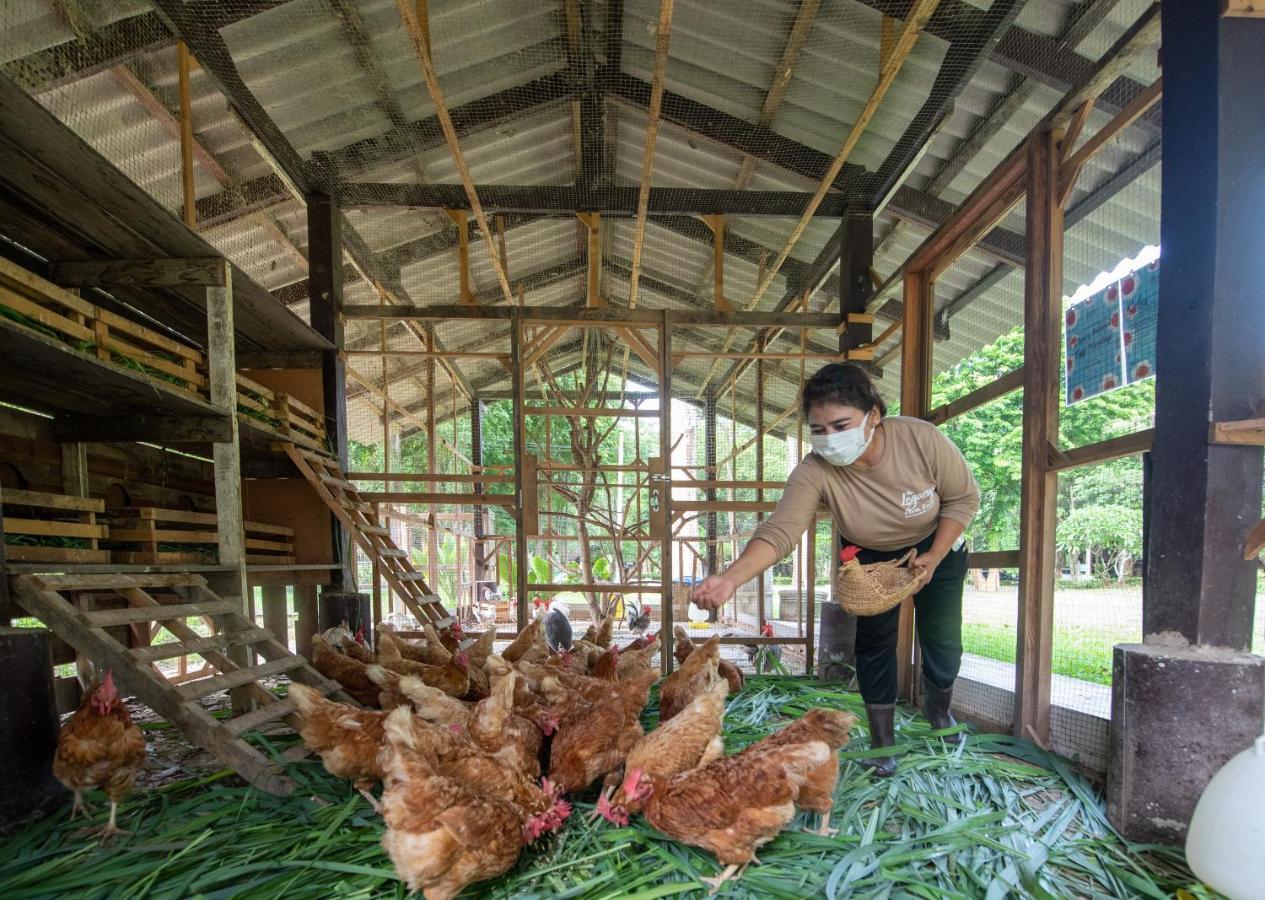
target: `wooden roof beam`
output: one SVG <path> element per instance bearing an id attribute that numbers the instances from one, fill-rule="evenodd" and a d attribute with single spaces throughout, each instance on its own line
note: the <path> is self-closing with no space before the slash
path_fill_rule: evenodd
<path id="1" fill-rule="evenodd" d="M 397 7 L 414 46 L 426 85 L 470 206 L 484 240 L 506 301 L 512 303 L 514 299 L 504 266 L 494 249 L 495 245 L 489 225 L 460 146 L 460 142 L 445 102 L 431 55 L 428 25 L 416 18 L 406 0 L 397 0 Z M 425 19 L 424 3 L 419 0 L 416 10 L 421 20 Z"/>
<path id="2" fill-rule="evenodd" d="M 645 130 L 645 141 L 636 212 L 628 304 L 628 308 L 636 308 L 641 261 L 644 247 L 645 228 L 650 198 L 652 175 L 657 137 L 661 126 L 662 101 L 666 75 L 674 0 L 661 0 L 656 31 L 656 46 L 652 74 L 651 92 Z"/>

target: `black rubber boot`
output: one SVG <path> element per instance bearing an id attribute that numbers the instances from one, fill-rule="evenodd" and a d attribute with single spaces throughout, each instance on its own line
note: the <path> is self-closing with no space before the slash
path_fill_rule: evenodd
<path id="1" fill-rule="evenodd" d="M 895 746 L 894 726 L 895 704 L 865 704 L 870 733 L 870 747 L 874 749 Z M 896 757 L 887 756 L 867 758 L 859 761 L 862 766 L 872 769 L 875 777 L 890 777 L 896 772 Z"/>
<path id="2" fill-rule="evenodd" d="M 953 690 L 952 686 L 942 689 L 931 684 L 924 675 L 922 681 L 922 687 L 924 700 L 923 705 L 924 714 L 934 730 L 941 730 L 955 727 L 957 724 L 951 712 L 951 705 Z M 940 738 L 947 743 L 955 746 L 961 742 L 961 735 L 956 733 Z"/>

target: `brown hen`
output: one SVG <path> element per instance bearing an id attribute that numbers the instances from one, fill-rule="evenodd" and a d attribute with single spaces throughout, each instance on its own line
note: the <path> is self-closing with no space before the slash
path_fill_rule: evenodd
<path id="1" fill-rule="evenodd" d="M 305 745 L 320 757 L 325 768 L 331 775 L 352 780 L 356 788 L 375 809 L 380 809 L 378 802 L 370 792 L 373 785 L 383 777 L 379 756 L 382 746 L 386 713 L 379 710 L 364 710 L 327 699 L 314 689 L 301 683 L 291 683 L 288 690 L 288 698 L 292 700 L 302 719 L 299 733 Z"/>
<path id="2" fill-rule="evenodd" d="M 718 680 L 719 636 L 712 636 L 695 650 L 677 669 L 667 676 L 661 687 L 660 698 L 660 723 L 666 722 L 688 706 L 695 697 L 707 690 Z"/>
<path id="3" fill-rule="evenodd" d="M 743 751 L 754 752 L 764 748 L 817 741 L 824 742 L 831 750 L 829 758 L 810 772 L 802 787 L 796 804 L 799 809 L 818 813 L 821 818 L 820 826 L 816 833 L 828 836 L 837 832 L 829 826 L 829 818 L 834 805 L 834 794 L 840 770 L 838 751 L 849 743 L 851 729 L 858 721 L 858 717 L 847 711 L 813 707 L 802 717 Z"/>
<path id="4" fill-rule="evenodd" d="M 110 801 L 110 818 L 100 833 L 104 841 L 124 832 L 117 827 L 117 807 L 130 790 L 145 762 L 146 746 L 143 735 L 134 724 L 115 687 L 111 671 L 107 670 L 103 681 L 86 694 L 77 710 L 59 732 L 52 773 L 75 794 L 71 820 L 79 813 L 90 813 L 82 797 L 84 791 L 98 788 L 104 791 Z"/>
<path id="5" fill-rule="evenodd" d="M 312 647 L 310 660 L 315 668 L 323 675 L 338 682 L 353 699 L 366 706 L 376 708 L 379 704 L 380 687 L 368 677 L 365 665 L 340 653 L 331 647 L 319 634 L 312 637 Z"/>
<path id="6" fill-rule="evenodd" d="M 668 778 L 629 768 L 621 789 L 623 794 L 642 806 L 648 822 L 670 838 L 712 852 L 726 868 L 718 878 L 704 880 L 715 890 L 754 860 L 757 848 L 774 839 L 794 817 L 799 792 L 809 773 L 826 761 L 832 752 L 823 741 L 772 747 L 717 760 L 703 767 Z"/>
<path id="7" fill-rule="evenodd" d="M 735 694 L 743 689 L 745 678 L 740 668 L 732 662 L 721 656 L 718 663 L 718 669 L 720 676 L 726 680 L 729 685 L 729 694 Z M 673 654 L 678 664 L 683 664 L 697 646 L 682 626 L 674 626 L 674 639 Z"/>

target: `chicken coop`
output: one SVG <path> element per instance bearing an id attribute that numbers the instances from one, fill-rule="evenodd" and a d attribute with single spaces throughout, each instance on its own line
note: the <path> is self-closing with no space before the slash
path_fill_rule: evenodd
<path id="1" fill-rule="evenodd" d="M 1184 849 L 1200 797 L 1214 775 L 1265 731 L 1265 299 L 1265 175 L 1257 157 L 1264 132 L 1265 10 L 1248 0 L 198 0 L 13 0 L 0 8 L 0 673 L 16 682 L 0 706 L 0 895 L 69 896 L 462 896 L 1131 896 L 1242 897 L 1230 865 Z M 908 597 L 895 614 L 896 743 L 877 741 L 858 690 L 857 621 L 839 603 L 842 532 L 824 499 L 788 553 L 713 609 L 695 591 L 738 561 L 814 447 L 803 387 L 823 367 L 842 362 L 866 372 L 892 415 L 933 424 L 959 451 L 979 487 L 980 509 L 967 528 L 960 653 L 949 729 L 927 723 L 921 621 Z M 732 859 L 662 809 L 731 771 L 730 804 L 774 794 L 784 778 L 753 767 L 823 746 L 830 777 L 820 810 L 796 787 L 768 807 L 799 810 Z M 531 771 L 527 813 L 443 766 L 456 741 L 484 762 Z M 410 805 L 441 777 L 472 804 L 447 826 Z M 721 742 L 668 772 L 658 747 L 690 747 L 687 722 Z M 77 814 L 105 792 L 111 841 L 83 836 Z M 111 716 L 147 750 L 133 759 L 97 730 Z M 611 760 L 580 776 L 562 763 L 610 740 Z M 877 780 L 870 765 L 891 755 L 897 774 Z"/>

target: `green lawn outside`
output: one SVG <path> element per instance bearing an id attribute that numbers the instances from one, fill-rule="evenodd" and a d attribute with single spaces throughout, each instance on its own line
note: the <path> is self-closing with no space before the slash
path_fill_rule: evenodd
<path id="1" fill-rule="evenodd" d="M 1110 686 L 1113 648 L 1116 644 L 1137 642 L 1141 636 L 1128 627 L 1120 628 L 1084 626 L 1069 627 L 1056 624 L 1052 650 L 1053 673 Z M 963 623 L 963 645 L 965 653 L 1014 664 L 1016 656 L 1016 641 L 1014 628 L 1006 623 L 970 621 Z M 1265 656 L 1265 585 L 1258 591 L 1252 652 Z"/>

